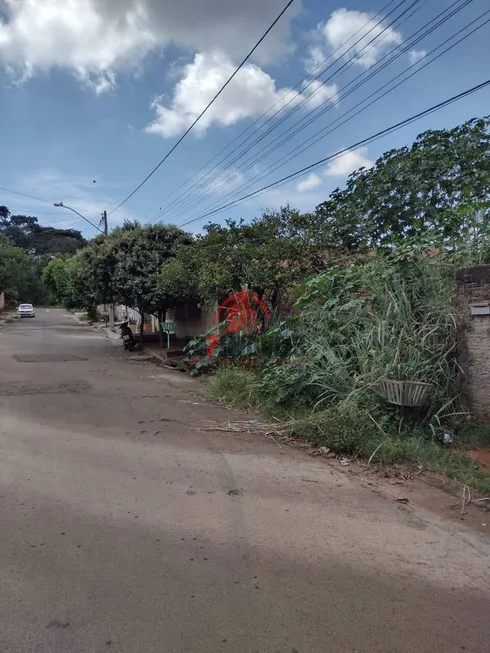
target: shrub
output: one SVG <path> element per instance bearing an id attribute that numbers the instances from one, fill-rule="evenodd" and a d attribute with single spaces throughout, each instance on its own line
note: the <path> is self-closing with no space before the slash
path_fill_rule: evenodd
<path id="1" fill-rule="evenodd" d="M 257 391 L 255 373 L 244 370 L 237 366 L 222 367 L 216 371 L 211 388 L 210 393 L 213 397 L 232 405 L 244 408 L 258 408 L 260 404 L 259 397 Z"/>
<path id="2" fill-rule="evenodd" d="M 290 433 L 304 438 L 316 444 L 328 447 L 332 452 L 350 454 L 359 453 L 363 455 L 376 447 L 379 440 L 380 433 L 374 422 L 370 419 L 369 414 L 352 401 L 344 401 L 336 404 L 325 410 L 310 414 L 309 416 L 292 421 L 289 426 Z"/>

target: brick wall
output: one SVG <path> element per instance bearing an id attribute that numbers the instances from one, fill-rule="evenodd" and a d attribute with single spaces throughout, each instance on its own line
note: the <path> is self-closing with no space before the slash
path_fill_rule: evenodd
<path id="1" fill-rule="evenodd" d="M 490 315 L 471 315 L 471 305 L 490 302 L 490 264 L 473 268 L 466 268 L 458 270 L 456 277 L 459 306 L 463 317 L 463 322 L 458 335 L 458 360 L 465 374 L 462 390 L 466 404 L 473 414 L 481 419 L 490 420 Z"/>

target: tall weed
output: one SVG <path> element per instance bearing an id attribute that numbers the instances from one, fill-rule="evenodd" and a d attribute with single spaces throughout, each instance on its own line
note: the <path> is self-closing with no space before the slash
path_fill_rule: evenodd
<path id="1" fill-rule="evenodd" d="M 420 256 L 408 261 L 384 255 L 376 255 L 362 265 L 345 269 L 337 268 L 329 270 L 306 283 L 301 290 L 296 306 L 300 314 L 295 326 L 295 344 L 291 357 L 302 362 L 300 368 L 292 365 L 285 366 L 279 371 L 265 371 L 279 401 L 294 395 L 299 399 L 308 401 L 315 410 L 324 408 L 333 403 L 366 394 L 373 398 L 377 384 L 381 379 L 422 381 L 433 384 L 435 388 L 423 415 L 427 420 L 443 409 L 454 413 L 452 405 L 458 394 L 460 371 L 455 358 L 457 316 L 454 298 L 454 269 L 442 257 L 437 259 Z"/>

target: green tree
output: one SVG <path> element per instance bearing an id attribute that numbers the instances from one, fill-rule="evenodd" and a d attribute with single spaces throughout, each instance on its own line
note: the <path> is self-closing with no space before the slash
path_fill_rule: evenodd
<path id="1" fill-rule="evenodd" d="M 126 222 L 123 226 L 115 229 L 107 236 L 98 236 L 72 257 L 65 261 L 60 257 L 54 259 L 44 268 L 43 277 L 47 285 L 67 308 L 84 308 L 91 316 L 95 314 L 98 304 L 121 302 L 138 310 L 141 316 L 141 338 L 144 330 L 145 315 L 154 314 L 162 321 L 167 308 L 171 308 L 182 299 L 177 298 L 177 291 L 164 290 L 161 278 L 162 268 L 178 253 L 179 249 L 190 245 L 193 241 L 191 236 L 174 226 L 162 225 L 141 226 L 138 222 Z"/>
<path id="2" fill-rule="evenodd" d="M 42 274 L 42 278 L 46 286 L 50 292 L 55 303 L 61 304 L 65 306 L 69 300 L 70 294 L 70 287 L 67 263 L 65 259 L 53 257 L 43 269 Z"/>
<path id="3" fill-rule="evenodd" d="M 11 306 L 15 305 L 18 301 L 37 303 L 43 300 L 44 296 L 44 289 L 41 282 L 35 262 L 22 248 L 12 246 L 8 244 L 0 244 L 0 292 L 5 292 L 7 305 Z"/>
<path id="4" fill-rule="evenodd" d="M 287 292 L 307 275 L 323 267 L 321 254 L 325 244 L 319 237 L 314 223 L 319 219 L 316 215 L 302 214 L 286 205 L 278 211 L 268 211 L 248 224 L 243 221 L 226 220 L 225 225 L 211 224 L 205 227 L 205 235 L 200 238 L 192 255 L 197 259 L 199 295 L 208 303 L 214 303 L 230 293 L 248 287 L 256 292 L 259 298 L 268 300 L 275 307 L 281 293 Z"/>
<path id="5" fill-rule="evenodd" d="M 37 217 L 21 215 L 13 215 L 6 206 L 0 206 L 0 233 L 10 244 L 24 249 L 34 256 L 40 256 L 44 254 L 54 254 L 72 255 L 87 244 L 80 231 L 69 229 L 57 229 L 52 227 L 40 225 Z"/>
<path id="6" fill-rule="evenodd" d="M 104 303 L 104 299 L 100 292 L 100 286 L 97 285 L 93 273 L 94 272 L 93 257 L 90 248 L 85 248 L 66 261 L 66 267 L 68 279 L 65 300 L 65 306 L 69 309 L 74 309 L 78 308 L 86 310 L 88 318 L 92 320 L 97 319 L 97 308 L 99 304 Z"/>
<path id="7" fill-rule="evenodd" d="M 43 281 L 43 271 L 53 256 L 65 258 L 74 254 L 86 245 L 86 241 L 78 230 L 66 229 L 58 229 L 40 225 L 36 216 L 14 215 L 3 204 L 0 208 L 0 243 L 16 248 L 24 252 L 25 256 L 18 254 L 13 257 L 12 270 L 16 270 L 17 281 L 13 281 L 13 272 L 10 279 L 7 295 L 9 303 L 12 304 L 20 298 L 38 303 L 43 303 L 49 299 L 48 289 Z"/>
<path id="8" fill-rule="evenodd" d="M 137 223 L 128 223 L 121 228 L 115 229 L 106 240 L 109 255 L 115 255 L 116 263 L 112 280 L 114 295 L 127 305 L 136 308 L 141 315 L 140 338 L 143 342 L 144 322 L 146 315 L 156 315 L 160 324 L 163 320 L 168 306 L 169 297 L 161 292 L 160 275 L 163 267 L 175 256 L 180 248 L 192 244 L 192 237 L 177 227 L 170 225 L 154 225 L 142 226 Z"/>
<path id="9" fill-rule="evenodd" d="M 419 135 L 412 146 L 387 151 L 370 170 L 361 169 L 351 174 L 344 190 L 336 189 L 325 202 L 317 207 L 316 214 L 323 223 L 323 231 L 331 245 L 353 248 L 390 244 L 423 232 L 432 234 L 434 241 L 446 241 L 459 235 L 469 227 L 464 215 L 463 206 L 486 203 L 485 219 L 489 210 L 488 199 L 490 191 L 490 117 L 471 120 L 451 130 L 430 130 Z"/>
<path id="10" fill-rule="evenodd" d="M 104 276 L 100 274 L 100 270 L 104 268 L 100 251 L 102 242 L 96 241 L 66 260 L 60 257 L 52 258 L 44 268 L 42 273 L 43 281 L 57 303 L 61 303 L 66 309 L 78 309 L 86 311 L 89 319 L 95 320 L 97 316 L 97 306 L 105 302 L 108 291 Z"/>
<path id="11" fill-rule="evenodd" d="M 179 248 L 175 257 L 170 259 L 163 267 L 158 277 L 157 283 L 158 293 L 162 298 L 163 303 L 168 309 L 172 309 L 184 304 L 191 300 L 199 300 L 198 285 L 199 274 L 197 260 L 195 253 L 195 243 Z"/>

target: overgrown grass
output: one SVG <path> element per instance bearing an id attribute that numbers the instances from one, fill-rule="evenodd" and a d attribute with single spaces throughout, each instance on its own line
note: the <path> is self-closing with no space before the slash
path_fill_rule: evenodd
<path id="1" fill-rule="evenodd" d="M 349 455 L 355 455 L 366 460 L 372 458 L 372 463 L 384 466 L 405 463 L 422 464 L 425 469 L 442 475 L 486 494 L 490 494 L 490 473 L 476 470 L 474 461 L 463 452 L 466 446 L 484 446 L 490 442 L 490 428 L 473 422 L 455 434 L 455 449 L 449 449 L 434 441 L 428 433 L 419 428 L 408 425 L 399 430 L 378 415 L 374 419 L 367 406 L 360 405 L 354 398 L 336 403 L 325 409 L 315 412 L 307 411 L 304 406 L 292 403 L 288 405 L 275 403 L 271 395 L 263 394 L 261 372 L 251 372 L 233 366 L 220 368 L 213 377 L 210 392 L 211 396 L 233 406 L 259 411 L 265 419 L 279 419 L 284 421 L 288 434 L 303 438 L 315 444 L 328 447 L 332 452 Z"/>
<path id="2" fill-rule="evenodd" d="M 419 462 L 428 469 L 490 493 L 490 473 L 476 471 L 474 461 L 464 454 L 465 446 L 490 446 L 490 428 L 468 424 L 458 403 L 461 375 L 456 353 L 457 329 L 461 322 L 455 295 L 455 272 L 457 265 L 454 255 L 410 253 L 379 253 L 351 267 L 329 269 L 305 283 L 299 291 L 293 318 L 281 322 L 246 346 L 233 365 L 217 370 L 212 388 L 214 396 L 236 406 L 260 410 L 266 419 L 284 419 L 292 433 L 328 447 L 335 452 L 370 458 L 376 452 L 374 458 L 378 464 L 387 465 L 404 462 Z M 389 404 L 377 387 L 380 380 L 418 381 L 432 384 L 433 390 L 421 410 L 407 410 L 402 420 L 398 408 Z M 248 363 L 250 356 L 267 360 L 251 371 L 239 367 L 241 363 Z M 443 430 L 455 432 L 452 450 L 442 443 Z"/>
<path id="3" fill-rule="evenodd" d="M 439 423 L 445 414 L 455 412 L 454 403 L 459 393 L 460 370 L 455 355 L 458 316 L 455 303 L 454 280 L 454 266 L 443 258 L 431 259 L 421 256 L 408 260 L 395 260 L 389 255 L 380 255 L 356 267 L 331 269 L 306 282 L 297 301 L 298 317 L 295 330 L 295 345 L 291 355 L 303 362 L 301 366 L 267 370 L 269 388 L 275 387 L 277 401 L 303 400 L 315 410 L 326 407 L 333 403 L 364 394 L 375 395 L 372 391 L 381 379 L 421 381 L 433 384 L 434 390 L 424 408 L 423 417 Z"/>
<path id="4" fill-rule="evenodd" d="M 457 437 L 457 442 L 468 447 L 481 448 L 490 448 L 490 424 L 473 420 L 458 430 Z"/>
<path id="5" fill-rule="evenodd" d="M 256 383 L 253 373 L 247 371 L 237 366 L 218 369 L 212 381 L 208 394 L 212 397 L 233 406 L 246 409 L 260 409 L 261 404 L 257 390 Z"/>
<path id="6" fill-rule="evenodd" d="M 474 461 L 464 453 L 463 438 L 459 438 L 459 448 L 449 449 L 434 441 L 423 432 L 407 429 L 399 433 L 390 430 L 382 432 L 380 428 L 366 411 L 358 408 L 355 404 L 347 402 L 338 404 L 329 409 L 313 414 L 306 418 L 295 420 L 291 425 L 291 432 L 320 445 L 326 446 L 336 453 L 354 454 L 366 460 L 372 458 L 373 463 L 384 466 L 406 463 L 421 464 L 427 470 L 438 473 L 481 492 L 490 493 L 490 473 L 477 470 Z"/>
<path id="7" fill-rule="evenodd" d="M 277 403 L 272 395 L 264 390 L 262 376 L 259 370 L 253 371 L 246 370 L 237 365 L 231 365 L 224 367 L 218 368 L 212 378 L 211 384 L 208 390 L 208 396 L 232 406 L 239 408 L 258 411 L 266 419 L 280 419 L 284 420 L 297 419 L 307 414 L 305 409 L 294 404 L 288 405 Z"/>

